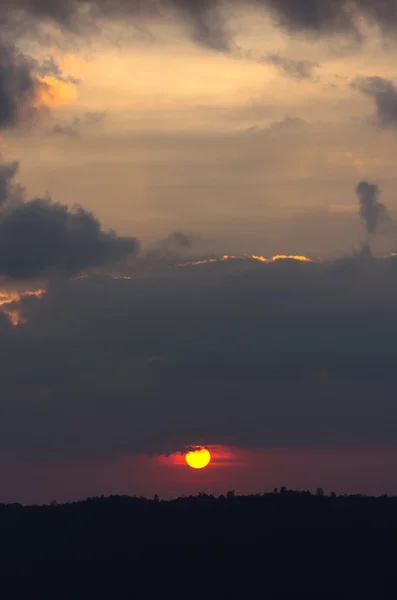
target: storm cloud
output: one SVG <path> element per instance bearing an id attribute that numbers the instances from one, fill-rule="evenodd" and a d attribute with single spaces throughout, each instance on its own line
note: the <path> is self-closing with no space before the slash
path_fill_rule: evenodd
<path id="1" fill-rule="evenodd" d="M 0 456 L 36 459 L 172 452 L 197 442 L 260 447 L 274 446 L 397 441 L 396 427 L 394 339 L 396 335 L 397 260 L 393 258 L 364 262 L 353 258 L 329 263 L 307 263 L 284 259 L 266 265 L 257 261 L 222 261 L 168 271 L 161 277 L 139 279 L 87 278 L 54 283 L 41 300 L 33 297 L 24 308 L 27 324 L 4 328 L 0 372 L 2 383 Z"/>

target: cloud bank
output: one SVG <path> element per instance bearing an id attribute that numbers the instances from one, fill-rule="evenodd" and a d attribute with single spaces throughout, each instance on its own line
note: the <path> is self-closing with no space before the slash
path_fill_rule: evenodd
<path id="1" fill-rule="evenodd" d="M 118 279 L 107 277 L 87 278 L 54 283 L 42 299 L 31 297 L 19 308 L 27 324 L 12 328 L 6 317 L 1 321 L 3 340 L 0 370 L 3 386 L 0 408 L 0 457 L 34 459 L 174 452 L 190 444 L 203 443 L 263 447 L 283 445 L 309 445 L 397 442 L 394 424 L 396 417 L 394 339 L 397 334 L 395 307 L 397 299 L 397 258 L 376 260 L 348 259 L 323 264 L 282 259 L 268 264 L 255 261 L 224 261 L 165 271 L 161 277 Z"/>
<path id="2" fill-rule="evenodd" d="M 0 21 L 9 25 L 16 21 L 21 28 L 21 13 L 27 22 L 41 22 L 50 20 L 67 29 L 77 31 L 83 27 L 103 19 L 131 19 L 136 22 L 166 15 L 182 20 L 188 25 L 192 32 L 192 37 L 199 43 L 218 50 L 227 50 L 230 46 L 230 36 L 225 25 L 224 10 L 246 7 L 260 7 L 270 14 L 278 25 L 289 30 L 304 31 L 320 34 L 339 33 L 360 36 L 360 19 L 364 18 L 378 25 L 386 32 L 393 32 L 397 19 L 397 0 L 250 0 L 244 3 L 240 0 L 155 0 L 145 2 L 141 0 L 119 0 L 113 3 L 106 0 L 76 0 L 70 2 L 43 0 L 14 0 L 11 7 L 8 3 L 0 9 Z M 19 15 L 17 21 L 14 15 Z"/>

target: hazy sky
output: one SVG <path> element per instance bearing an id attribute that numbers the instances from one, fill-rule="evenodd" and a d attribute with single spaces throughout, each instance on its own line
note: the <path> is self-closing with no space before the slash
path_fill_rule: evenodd
<path id="1" fill-rule="evenodd" d="M 173 495 L 201 491 L 258 491 L 285 484 L 296 487 L 331 487 L 337 491 L 397 492 L 393 471 L 397 454 L 395 364 L 397 243 L 393 217 L 396 212 L 397 133 L 396 0 L 256 0 L 76 1 L 73 8 L 60 0 L 15 0 L 0 8 L 0 290 L 2 336 L 0 422 L 0 482 L 4 500 L 36 502 L 118 492 Z M 173 455 L 192 443 L 213 446 L 215 460 L 204 476 L 188 471 Z M 280 260 L 267 263 L 246 256 L 299 255 L 314 261 Z M 239 257 L 196 265 L 178 266 L 224 255 Z M 360 251 L 368 241 L 374 258 Z"/>

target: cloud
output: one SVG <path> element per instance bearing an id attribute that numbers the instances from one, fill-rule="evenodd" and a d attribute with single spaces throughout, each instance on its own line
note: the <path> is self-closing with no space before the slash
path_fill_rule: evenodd
<path id="1" fill-rule="evenodd" d="M 355 31 L 355 25 L 354 17 L 357 6 L 357 2 L 349 2 L 346 0 L 259 0 L 259 3 L 270 9 L 280 25 L 292 29 L 304 29 L 319 32 L 348 31 Z"/>
<path id="2" fill-rule="evenodd" d="M 106 0 L 75 0 L 71 3 L 60 0 L 14 0 L 11 7 L 8 3 L 0 8 L 0 19 L 10 27 L 15 20 L 20 28 L 25 21 L 27 27 L 31 27 L 32 22 L 54 21 L 59 26 L 75 32 L 81 32 L 105 19 L 129 19 L 138 24 L 149 19 L 161 17 L 167 15 L 183 21 L 190 31 L 192 38 L 200 44 L 213 49 L 224 51 L 232 48 L 231 37 L 225 19 L 225 11 L 239 7 L 263 7 L 274 19 L 279 26 L 295 31 L 307 31 L 319 34 L 340 33 L 360 37 L 360 19 L 364 18 L 379 25 L 383 30 L 393 33 L 397 18 L 397 0 L 250 0 L 244 4 L 241 0 L 165 0 L 161 2 L 144 2 L 140 0 L 120 0 L 113 2 Z"/>
<path id="3" fill-rule="evenodd" d="M 23 308 L 27 324 L 12 328 L 4 322 L 0 367 L 2 381 L 0 458 L 36 459 L 171 452 L 199 442 L 251 446 L 374 443 L 396 441 L 395 423 L 395 371 L 393 345 L 397 330 L 395 307 L 397 299 L 397 259 L 393 258 L 368 261 L 352 259 L 321 263 L 281 260 L 270 263 L 229 261 L 169 270 L 158 277 L 123 279 L 100 277 L 54 282 L 41 300 L 31 296 Z M 48 391 L 44 405 L 39 401 L 44 388 Z M 161 361 L 148 360 L 156 355 Z"/>
<path id="4" fill-rule="evenodd" d="M 47 85 L 40 80 L 35 74 L 36 63 L 29 57 L 19 52 L 14 46 L 3 41 L 0 34 L 0 130 L 14 126 L 25 120 L 31 120 L 37 113 L 37 100 L 41 92 L 45 91 Z"/>
<path id="5" fill-rule="evenodd" d="M 394 83 L 390 80 L 385 79 L 381 77 L 373 76 L 375 77 L 368 77 L 358 78 L 352 83 L 353 87 L 359 90 L 368 96 L 374 98 L 376 106 L 376 115 L 378 123 L 381 127 L 387 128 L 388 127 L 393 128 L 397 127 L 397 88 Z"/>
<path id="6" fill-rule="evenodd" d="M 93 215 L 80 206 L 70 209 L 66 206 L 51 202 L 49 199 L 35 199 L 24 203 L 23 189 L 12 182 L 17 170 L 17 163 L 0 166 L 0 199 L 3 210 L 0 216 L 0 274 L 13 279 L 27 279 L 58 274 L 69 276 L 83 270 L 106 265 L 119 265 L 138 251 L 138 241 L 131 237 L 119 237 L 113 232 L 104 232 L 99 222 Z"/>
<path id="7" fill-rule="evenodd" d="M 66 76 L 52 58 L 48 58 L 41 64 L 30 56 L 19 51 L 16 45 L 8 40 L 10 35 L 5 35 L 0 27 L 0 129 L 7 129 L 26 123 L 33 123 L 42 112 L 52 106 L 73 101 L 75 97 L 75 85 L 79 82 L 75 78 Z"/>
<path id="8" fill-rule="evenodd" d="M 258 0 L 259 4 L 270 10 L 278 24 L 291 30 L 306 31 L 321 34 L 331 34 L 335 33 L 352 34 L 356 37 L 360 37 L 360 19 L 364 18 L 368 21 L 377 24 L 386 32 L 394 34 L 394 30 L 397 19 L 397 0 L 265 0 Z"/>
<path id="9" fill-rule="evenodd" d="M 156 17 L 161 17 L 167 14 L 185 22 L 191 31 L 192 38 L 198 43 L 217 50 L 227 50 L 229 42 L 224 29 L 224 23 L 220 13 L 222 3 L 217 0 L 166 0 L 160 3 L 154 2 L 143 2 L 139 0 L 119 0 L 113 3 L 106 0 L 76 0 L 69 2 L 44 0 L 16 0 L 13 4 L 13 10 L 8 6 L 3 17 L 10 22 L 10 14 L 20 11 L 38 23 L 49 19 L 57 23 L 57 25 L 77 33 L 82 33 L 88 28 L 95 26 L 103 19 L 131 19 L 137 23 Z M 0 6 L 0 17 L 2 11 Z"/>
<path id="10" fill-rule="evenodd" d="M 166 250 L 168 259 L 158 269 L 158 276 L 141 275 L 133 266 L 123 271 L 129 279 L 91 275 L 74 280 L 68 276 L 106 265 L 115 265 L 137 251 L 137 241 L 105 232 L 95 217 L 83 209 L 72 209 L 43 198 L 27 202 L 15 183 L 16 163 L 0 169 L 0 272 L 21 286 L 21 280 L 51 277 L 51 284 L 42 298 L 25 295 L 7 308 L 22 319 L 16 328 L 11 325 L 7 316 L 0 315 L 2 338 L 0 365 L 2 388 L 0 404 L 0 458 L 41 459 L 173 451 L 196 442 L 250 446 L 396 441 L 394 340 L 396 333 L 396 258 L 311 263 L 283 260 L 268 264 L 239 259 L 175 269 L 175 256 L 197 251 L 192 236 L 176 230 L 154 250 Z M 248 244 L 252 235 L 241 208 L 241 194 L 250 192 L 235 185 L 240 169 L 247 181 L 255 182 L 252 160 L 263 178 L 263 164 L 272 176 L 279 156 L 283 159 L 283 180 L 287 180 L 285 162 L 287 148 L 278 146 L 276 134 L 265 157 L 261 139 L 247 154 L 246 164 L 237 157 L 227 136 L 224 143 L 233 157 L 233 168 L 223 170 L 219 162 L 219 146 L 210 140 L 206 159 L 213 178 L 213 166 L 228 184 L 226 208 L 220 219 L 239 208 L 238 230 Z M 61 22 L 73 25 L 68 3 L 34 2 L 36 14 L 51 14 Z M 183 176 L 170 175 L 170 180 L 185 183 L 189 165 L 201 162 L 186 154 L 192 146 L 176 137 L 178 165 L 183 155 Z M 204 26 L 191 28 L 203 44 L 214 34 L 213 47 L 220 41 L 210 21 L 201 20 Z M 275 131 L 299 129 L 304 120 L 288 118 L 269 127 Z M 82 131 L 84 119 L 58 124 L 58 134 Z M 48 62 L 46 74 L 27 60 L 35 73 L 71 84 Z M 203 186 L 199 191 L 198 216 L 215 201 Z M 179 3 L 173 7 L 188 11 L 192 23 L 204 18 L 188 4 Z M 35 108 L 29 97 L 17 110 L 16 124 L 26 107 Z M 264 236 L 259 216 L 264 211 L 261 204 L 254 216 L 259 234 Z M 296 197 L 299 190 L 294 179 L 284 198 Z M 118 10 L 119 3 L 103 3 L 102 14 Z M 182 188 L 176 218 L 186 203 L 186 188 Z M 306 171 L 296 162 L 300 182 L 306 179 Z M 62 182 L 68 183 L 68 170 L 62 165 Z M 97 173 L 105 171 L 106 157 L 99 164 Z M 170 203 L 161 203 L 169 220 Z M 165 153 L 170 153 L 169 141 L 162 141 Z M 144 161 L 143 142 L 139 141 L 140 158 Z M 297 140 L 300 158 L 304 144 Z M 369 206 L 379 206 L 377 195 Z M 120 158 L 112 156 L 116 169 Z M 321 11 L 310 18 L 321 18 Z"/>
<path id="11" fill-rule="evenodd" d="M 140 264 L 144 270 L 149 262 L 151 270 L 152 269 L 156 268 L 163 269 L 166 262 L 173 266 L 176 261 L 192 251 L 194 245 L 197 240 L 197 237 L 178 231 L 173 232 L 166 238 L 158 242 L 155 247 L 148 250 L 140 259 Z"/>
<path id="12" fill-rule="evenodd" d="M 182 232 L 176 231 L 171 234 L 165 241 L 167 246 L 170 245 L 176 248 L 186 249 L 192 247 L 192 241 L 191 237 L 186 234 Z"/>
<path id="13" fill-rule="evenodd" d="M 50 133 L 56 135 L 61 135 L 76 138 L 80 138 L 81 132 L 101 123 L 106 117 L 106 112 L 88 112 L 82 117 L 74 117 L 70 123 L 56 123 L 51 130 Z"/>
<path id="14" fill-rule="evenodd" d="M 300 131 L 307 123 L 305 120 L 299 117 L 291 117 L 287 115 L 285 118 L 280 121 L 276 121 L 271 123 L 266 129 L 270 131 L 278 133 L 284 131 L 288 132 L 295 131 Z"/>
<path id="15" fill-rule="evenodd" d="M 356 192 L 358 196 L 360 205 L 360 215 L 364 221 L 368 237 L 369 236 L 375 236 L 379 228 L 383 226 L 390 229 L 391 222 L 391 218 L 387 211 L 386 207 L 378 201 L 379 191 L 378 185 L 362 181 L 357 185 Z"/>
<path id="16" fill-rule="evenodd" d="M 50 76 L 60 81 L 67 83 L 71 83 L 77 86 L 81 81 L 78 79 L 69 75 L 65 75 L 59 65 L 55 61 L 53 57 L 48 57 L 45 61 L 38 66 L 36 70 L 38 75 L 43 78 Z"/>
<path id="17" fill-rule="evenodd" d="M 262 60 L 271 64 L 281 69 L 289 76 L 299 79 L 311 79 L 313 75 L 313 70 L 319 66 L 318 64 L 309 60 L 296 60 L 277 54 L 270 54 Z"/>
<path id="18" fill-rule="evenodd" d="M 4 209 L 4 207 L 10 208 L 12 206 L 18 205 L 23 202 L 24 194 L 24 188 L 15 182 L 14 178 L 18 171 L 19 166 L 17 161 L 10 163 L 0 163 L 0 209 Z"/>

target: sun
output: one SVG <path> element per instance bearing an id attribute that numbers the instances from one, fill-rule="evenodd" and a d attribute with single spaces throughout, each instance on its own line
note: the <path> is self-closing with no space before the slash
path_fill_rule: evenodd
<path id="1" fill-rule="evenodd" d="M 195 469 L 201 469 L 209 465 L 211 459 L 211 455 L 208 449 L 204 447 L 198 447 L 186 453 L 185 458 L 187 465 Z"/>

